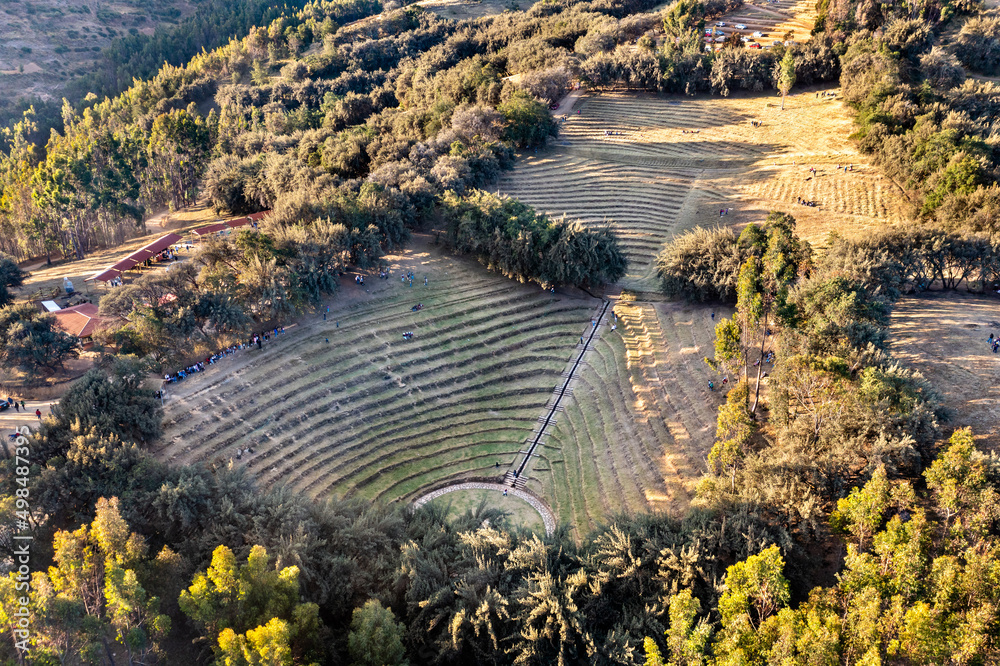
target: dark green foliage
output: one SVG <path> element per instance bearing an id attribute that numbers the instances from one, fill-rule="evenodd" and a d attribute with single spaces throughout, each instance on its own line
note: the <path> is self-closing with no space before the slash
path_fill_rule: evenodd
<path id="1" fill-rule="evenodd" d="M 489 268 L 520 281 L 534 281 L 546 288 L 557 285 L 596 286 L 615 282 L 625 275 L 626 260 L 610 227 L 594 231 L 584 229 L 579 223 L 555 222 L 544 216 L 539 216 L 528 206 L 514 199 L 501 198 L 482 191 L 475 191 L 463 198 L 448 192 L 442 201 L 442 212 L 447 224 L 447 244 L 458 252 L 475 255 Z"/>
<path id="2" fill-rule="evenodd" d="M 517 92 L 508 100 L 499 106 L 498 110 L 502 113 L 506 122 L 505 136 L 516 145 L 521 148 L 533 147 L 544 143 L 548 137 L 557 135 L 557 125 L 544 105 L 532 99 L 527 93 Z"/>
<path id="3" fill-rule="evenodd" d="M 734 303 L 736 298 L 736 282 L 740 268 L 749 256 L 751 247 L 739 244 L 736 233 L 730 229 L 708 230 L 698 227 L 673 240 L 657 257 L 657 273 L 662 281 L 662 289 L 668 297 L 700 302 L 715 301 Z"/>
<path id="4" fill-rule="evenodd" d="M 706 230 L 699 227 L 676 238 L 657 257 L 657 273 L 662 282 L 661 288 L 668 297 L 701 302 L 710 301 L 736 303 L 737 284 L 741 268 L 751 256 L 762 257 L 766 248 L 768 228 L 785 225 L 794 230 L 794 219 L 785 214 L 771 213 L 763 227 L 754 224 L 748 225 L 738 237 L 732 229 Z M 789 250 L 789 259 L 794 266 L 804 265 L 809 259 L 808 244 Z"/>
<path id="5" fill-rule="evenodd" d="M 349 653 L 355 666 L 400 666 L 406 663 L 404 659 L 404 649 L 401 639 L 403 628 L 396 622 L 391 610 L 382 607 L 378 600 L 370 600 L 354 611 L 348 642 Z"/>
<path id="6" fill-rule="evenodd" d="M 10 369 L 20 369 L 31 375 L 36 375 L 44 370 L 53 371 L 59 367 L 66 358 L 74 354 L 78 343 L 77 339 L 62 332 L 54 327 L 54 319 L 51 315 L 40 313 L 35 306 L 27 303 L 19 303 L 0 308 L 0 365 Z"/>
<path id="7" fill-rule="evenodd" d="M 989 189 L 997 182 L 997 159 L 991 146 L 997 109 L 997 86 L 991 82 L 969 80 L 963 83 L 964 72 L 955 59 L 938 48 L 931 50 L 931 25 L 920 19 L 898 19 L 879 34 L 859 33 L 853 36 L 842 60 L 844 97 L 858 110 L 855 118 L 862 149 L 870 153 L 894 181 L 910 191 L 922 216 L 941 220 L 951 227 L 990 231 L 996 228 L 996 223 L 968 205 L 970 200 L 987 203 Z"/>
<path id="8" fill-rule="evenodd" d="M 145 387 L 150 368 L 134 357 L 116 357 L 106 367 L 92 369 L 70 388 L 53 411 L 57 424 L 54 429 L 68 429 L 78 422 L 81 426 L 81 432 L 86 432 L 92 427 L 104 436 L 114 436 L 123 441 L 149 444 L 161 434 L 161 409 L 159 400 L 155 398 L 153 390 Z"/>
<path id="9" fill-rule="evenodd" d="M 13 301 L 13 297 L 9 291 L 9 287 L 18 287 L 22 285 L 26 276 L 20 269 L 12 257 L 0 252 L 0 308 L 8 305 Z"/>

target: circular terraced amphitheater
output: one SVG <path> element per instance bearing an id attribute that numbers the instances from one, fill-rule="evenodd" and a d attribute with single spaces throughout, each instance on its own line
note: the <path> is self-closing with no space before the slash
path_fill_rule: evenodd
<path id="1" fill-rule="evenodd" d="M 795 214 L 800 234 L 817 243 L 832 229 L 847 235 L 866 226 L 891 224 L 899 217 L 896 190 L 864 162 L 847 139 L 851 124 L 838 100 L 808 92 L 790 97 L 783 113 L 774 97 L 757 95 L 688 98 L 619 93 L 587 96 L 550 148 L 522 158 L 500 188 L 555 216 L 566 215 L 592 226 L 612 222 L 631 261 L 625 296 L 614 301 L 617 329 L 607 319 L 595 328 L 589 324 L 600 301 L 591 297 L 549 293 L 509 281 L 472 262 L 448 256 L 423 238 L 392 260 L 395 280 L 368 279 L 367 289 L 346 283 L 328 318 L 310 316 L 261 350 L 244 351 L 169 389 L 161 456 L 175 461 L 242 465 L 264 485 L 286 484 L 317 497 L 336 495 L 407 501 L 455 484 L 499 481 L 520 467 L 516 485 L 548 504 L 556 518 L 582 536 L 617 513 L 683 509 L 690 500 L 714 438 L 716 410 L 724 396 L 707 388 L 709 379 L 718 380 L 703 360 L 713 348 L 713 308 L 634 300 L 630 293 L 652 293 L 656 288 L 654 257 L 675 233 L 693 227 L 761 221 L 771 209 Z M 413 288 L 397 282 L 400 270 L 417 273 Z M 816 208 L 796 205 L 800 197 L 818 201 Z M 249 447 L 254 453 L 234 461 L 236 450 Z M 565 384 L 569 391 L 557 402 L 553 391 Z M 525 455 L 537 435 L 533 457 Z"/>
<path id="2" fill-rule="evenodd" d="M 476 264 L 447 256 L 425 244 L 397 258 L 395 280 L 368 279 L 370 294 L 349 283 L 325 323 L 319 316 L 266 344 L 264 349 L 243 351 L 168 389 L 162 457 L 183 462 L 217 461 L 241 463 L 264 485 L 286 484 L 314 496 L 355 495 L 390 501 L 410 498 L 423 490 L 457 480 L 502 476 L 494 464 L 509 465 L 547 402 L 579 335 L 588 326 L 595 299 L 550 294 L 488 273 Z M 399 268 L 418 274 L 412 288 L 398 282 Z M 251 447 L 254 453 L 236 462 L 236 450 Z M 418 300 L 424 307 L 419 313 L 409 310 Z M 412 341 L 401 338 L 404 331 L 414 331 Z M 422 286 L 423 275 L 429 275 L 430 285 Z"/>

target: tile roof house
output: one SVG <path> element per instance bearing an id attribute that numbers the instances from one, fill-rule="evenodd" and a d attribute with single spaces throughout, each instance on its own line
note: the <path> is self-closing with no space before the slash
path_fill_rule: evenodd
<path id="1" fill-rule="evenodd" d="M 98 307 L 91 303 L 83 303 L 76 306 L 55 311 L 51 313 L 55 318 L 55 327 L 70 335 L 78 337 L 86 345 L 90 343 L 89 338 L 106 320 L 98 315 Z"/>

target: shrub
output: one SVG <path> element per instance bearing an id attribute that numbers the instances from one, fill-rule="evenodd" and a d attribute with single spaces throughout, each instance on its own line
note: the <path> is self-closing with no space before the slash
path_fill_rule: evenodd
<path id="1" fill-rule="evenodd" d="M 514 199 L 499 197 L 476 189 L 464 198 L 451 191 L 444 196 L 441 208 L 447 224 L 447 244 L 456 251 L 476 256 L 491 269 L 522 282 L 532 281 L 547 287 L 562 284 L 588 286 L 613 283 L 625 275 L 626 260 L 619 247 L 617 238 L 608 227 L 593 232 L 584 228 L 577 222 L 555 222 L 544 216 L 537 215 L 531 207 Z"/>
<path id="2" fill-rule="evenodd" d="M 730 229 L 708 230 L 698 227 L 674 239 L 657 257 L 657 273 L 662 282 L 662 290 L 669 297 L 701 302 L 716 301 L 735 303 L 736 299 L 736 285 L 740 268 L 750 254 L 740 249 L 736 233 Z"/>
<path id="3" fill-rule="evenodd" d="M 1000 16 L 970 18 L 963 26 L 960 33 L 956 50 L 956 54 L 963 64 L 970 69 L 990 76 L 1000 72 Z"/>

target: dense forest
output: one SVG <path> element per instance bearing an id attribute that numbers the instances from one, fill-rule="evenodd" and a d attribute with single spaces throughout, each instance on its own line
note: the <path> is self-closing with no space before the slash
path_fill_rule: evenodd
<path id="1" fill-rule="evenodd" d="M 219 212 L 273 211 L 259 230 L 216 242 L 181 270 L 143 278 L 102 299 L 100 309 L 128 322 L 111 334 L 118 350 L 74 384 L 33 435 L 4 441 L 1 543 L 9 575 L 0 579 L 0 656 L 18 664 L 17 641 L 25 640 L 39 663 L 193 663 L 248 664 L 989 664 L 1000 659 L 1000 596 L 997 592 L 1000 460 L 977 451 L 971 431 L 950 424 L 933 385 L 894 361 L 886 343 L 889 314 L 900 295 L 933 288 L 982 290 L 1000 280 L 996 84 L 966 78 L 963 67 L 986 69 L 997 31 L 973 6 L 924 0 L 916 5 L 824 0 L 817 32 L 808 43 L 756 54 L 739 47 L 704 53 L 701 27 L 727 5 L 680 0 L 658 13 L 644 0 L 544 0 L 527 10 L 456 23 L 413 7 L 384 12 L 379 21 L 342 24 L 383 8 L 360 0 L 317 1 L 134 85 L 119 96 L 63 110 L 65 130 L 33 146 L 30 113 L 13 130 L 1 166 L 0 248 L 16 259 L 56 253 L 79 256 L 136 234 L 145 213 L 159 206 L 184 206 L 203 190 Z M 620 86 L 683 93 L 782 88 L 790 60 L 798 84 L 837 80 L 857 112 L 858 141 L 912 197 L 915 224 L 854 239 L 831 237 L 822 255 L 796 235 L 795 219 L 779 212 L 739 233 L 700 231 L 676 239 L 658 261 L 665 292 L 674 297 L 733 303 L 736 313 L 718 324 L 712 362 L 735 380 L 721 409 L 707 473 L 687 514 L 622 516 L 577 542 L 565 528 L 546 538 L 513 528 L 503 514 L 485 507 L 449 521 L 441 511 L 333 499 L 316 503 L 285 489 L 261 490 L 239 468 L 165 465 L 146 450 L 161 433 L 161 409 L 141 379 L 194 338 L 213 338 L 309 309 L 334 290 L 343 267 L 374 266 L 414 230 L 440 228 L 446 245 L 518 280 L 586 286 L 618 280 L 626 269 L 614 234 L 548 218 L 487 190 L 520 150 L 530 150 L 558 132 L 546 108 L 575 76 L 596 87 Z M 7 305 L 0 312 L 5 364 L 57 363 L 66 344 L 44 317 Z M 962 24 L 959 38 L 982 46 L 962 61 L 936 43 L 942 28 Z M 32 535 L 30 594 L 16 559 L 22 534 Z M 23 280 L 12 259 L 0 259 L 0 297 Z M 776 357 L 764 404 L 759 357 Z"/>

